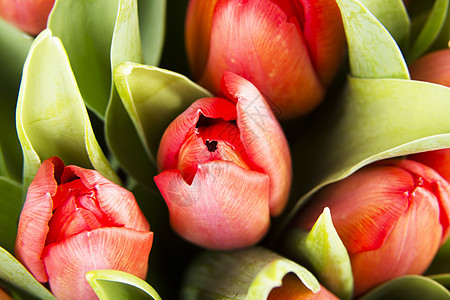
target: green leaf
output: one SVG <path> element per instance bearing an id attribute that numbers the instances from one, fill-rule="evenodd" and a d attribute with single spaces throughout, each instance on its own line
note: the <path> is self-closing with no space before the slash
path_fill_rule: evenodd
<path id="1" fill-rule="evenodd" d="M 362 300 L 387 300 L 391 299 L 396 300 L 421 300 L 425 299 L 442 300 L 450 298 L 450 292 L 444 287 L 435 281 L 426 277 L 415 275 L 410 275 L 408 276 L 400 277 L 387 282 L 379 286 L 360 298 Z"/>
<path id="2" fill-rule="evenodd" d="M 400 46 L 405 46 L 409 39 L 411 24 L 407 11 L 402 0 L 359 0 L 380 22 L 390 33 L 394 38 Z"/>
<path id="3" fill-rule="evenodd" d="M 413 61 L 427 51 L 427 50 L 433 43 L 439 35 L 445 23 L 448 11 L 449 0 L 436 0 L 426 22 L 417 38 L 412 45 L 411 49 L 408 53 L 408 61 Z"/>
<path id="4" fill-rule="evenodd" d="M 145 186 L 149 186 L 149 179 L 156 174 L 155 160 L 159 142 L 167 126 L 194 101 L 200 98 L 212 96 L 209 92 L 194 83 L 184 76 L 173 72 L 149 66 L 131 63 L 123 63 L 114 69 L 114 81 L 122 103 L 117 103 L 113 100 L 106 121 L 107 135 L 110 147 L 121 164 L 128 172 Z M 124 114 L 119 108 L 122 104 L 132 123 L 132 128 L 127 123 L 127 130 L 117 124 L 125 123 Z M 139 155 L 129 155 L 130 144 L 137 147 L 140 143 Z M 148 167 L 143 168 L 143 164 Z"/>
<path id="5" fill-rule="evenodd" d="M 88 107 L 102 119 L 104 118 L 106 109 L 112 94 L 112 68 L 117 64 L 123 61 L 142 62 L 142 52 L 139 31 L 139 24 L 136 0 L 121 0 L 101 1 L 79 0 L 57 0 L 48 22 L 48 26 L 56 36 L 61 39 L 67 51 L 82 95 Z"/>
<path id="6" fill-rule="evenodd" d="M 428 276 L 431 279 L 437 282 L 442 285 L 447 289 L 450 290 L 450 273 L 445 273 L 443 274 L 439 274 Z M 446 264 L 447 268 L 447 272 L 449 272 L 448 267 L 450 265 Z"/>
<path id="7" fill-rule="evenodd" d="M 395 41 L 383 25 L 357 0 L 336 0 L 340 8 L 348 43 L 351 73 L 353 77 L 368 78 L 388 78 L 409 79 L 409 74 L 408 69 L 401 52 Z"/>
<path id="8" fill-rule="evenodd" d="M 44 287 L 32 276 L 22 264 L 18 261 L 8 252 L 0 247 L 0 279 L 20 290 L 24 291 L 32 295 L 44 300 L 56 300 L 56 298 Z"/>
<path id="9" fill-rule="evenodd" d="M 144 62 L 149 65 L 158 66 L 161 57 L 164 41 L 166 14 L 166 0 L 154 0 L 150 1 L 146 0 L 138 0 L 139 14 L 139 20 L 143 51 L 144 55 Z"/>
<path id="10" fill-rule="evenodd" d="M 299 174 L 304 180 L 303 185 L 308 192 L 297 202 L 296 207 L 288 212 L 290 216 L 284 219 L 287 223 L 296 212 L 314 193 L 327 184 L 343 179 L 365 165 L 378 160 L 420 152 L 450 147 L 450 124 L 448 117 L 450 113 L 450 89 L 441 85 L 409 80 L 385 79 L 361 79 L 350 77 L 341 102 L 335 104 L 339 106 L 322 114 L 315 115 L 304 127 L 314 129 L 302 138 L 297 145 L 293 145 L 292 149 L 293 157 L 298 159 L 295 163 L 302 166 L 296 168 L 298 173 L 309 171 L 307 174 Z"/>
<path id="11" fill-rule="evenodd" d="M 16 118 L 18 133 L 24 155 L 24 184 L 26 188 L 35 175 L 40 165 L 41 161 L 53 156 L 58 156 L 67 164 L 73 164 L 87 168 L 94 168 L 107 178 L 117 183 L 121 182 L 110 166 L 101 149 L 94 135 L 87 112 L 69 63 L 64 47 L 59 39 L 51 36 L 51 31 L 46 29 L 34 41 L 24 66 L 24 72 L 19 94 Z"/>
<path id="12" fill-rule="evenodd" d="M 0 245 L 10 252 L 13 252 L 17 233 L 17 227 L 18 221 L 22 207 L 22 193 L 21 184 L 5 177 L 0 177 L 0 208 L 1 206 L 0 215 Z"/>
<path id="13" fill-rule="evenodd" d="M 430 275 L 442 273 L 449 273 L 450 271 L 450 239 L 447 239 L 447 240 L 440 248 L 438 252 L 435 256 L 432 263 L 431 264 L 425 273 Z"/>
<path id="14" fill-rule="evenodd" d="M 298 229 L 294 229 L 289 232 L 286 246 L 288 250 L 296 260 L 303 263 L 307 266 L 311 266 L 310 270 L 314 273 L 321 283 L 341 299 L 351 299 L 353 288 L 353 278 L 350 260 L 348 253 L 333 225 L 329 208 L 327 206 L 319 217 L 309 233 Z"/>
<path id="15" fill-rule="evenodd" d="M 89 283 L 100 300 L 112 300 L 121 299 L 125 300 L 130 299 L 148 299 L 161 300 L 161 299 L 157 292 L 145 281 L 135 276 L 122 271 L 112 270 L 93 270 L 86 273 L 86 278 Z"/>
<path id="16" fill-rule="evenodd" d="M 191 266 L 188 269 L 185 282 L 182 291 L 183 299 L 242 299 L 253 300 L 266 299 L 273 288 L 277 287 L 282 285 L 282 279 L 289 273 L 294 273 L 302 282 L 305 286 L 313 292 L 317 292 L 320 288 L 319 282 L 315 278 L 307 269 L 269 250 L 259 247 L 255 247 L 242 250 L 229 252 L 205 252 L 195 259 Z"/>

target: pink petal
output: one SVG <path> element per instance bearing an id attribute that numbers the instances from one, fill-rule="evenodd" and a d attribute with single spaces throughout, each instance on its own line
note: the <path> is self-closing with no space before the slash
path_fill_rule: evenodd
<path id="1" fill-rule="evenodd" d="M 61 175 L 64 164 L 58 157 L 53 157 L 44 161 L 41 165 L 34 179 L 28 189 L 26 200 L 20 216 L 18 227 L 18 231 L 15 248 L 16 257 L 22 262 L 38 281 L 45 283 L 48 279 L 41 257 L 48 231 L 48 223 L 52 216 L 53 205 L 52 196 L 57 192 L 57 181 Z"/>
<path id="2" fill-rule="evenodd" d="M 296 24 L 290 22 L 285 12 L 273 2 L 268 0 L 231 0 L 217 2 L 213 17 L 209 55 L 205 71 L 198 82 L 216 94 L 220 94 L 220 82 L 223 72 L 229 71 L 241 76 L 252 82 L 273 104 L 280 112 L 280 117 L 287 118 L 300 115 L 312 110 L 321 100 L 324 95 L 324 88 L 317 75 L 308 53 L 308 48 Z"/>
<path id="3" fill-rule="evenodd" d="M 44 262 L 49 278 L 50 288 L 57 298 L 62 299 L 98 299 L 85 278 L 86 271 L 100 269 L 111 269 L 118 270 L 130 273 L 142 279 L 145 279 L 148 266 L 148 259 L 153 240 L 153 233 L 146 231 L 140 231 L 124 228 L 102 228 L 87 232 L 83 232 L 68 239 L 60 243 L 52 244 L 46 247 L 45 251 Z"/>
<path id="4" fill-rule="evenodd" d="M 279 124 L 264 98 L 255 87 L 248 81 L 241 77 L 229 72 L 225 72 L 223 77 L 222 84 L 222 89 L 228 98 L 233 99 L 237 104 L 237 123 L 241 134 L 240 138 L 248 155 L 248 157 L 257 168 L 255 170 L 268 174 L 270 178 L 270 209 L 271 215 L 275 216 L 281 213 L 287 201 L 292 179 L 291 159 L 289 151 L 289 146 L 282 130 Z"/>
<path id="5" fill-rule="evenodd" d="M 268 229 L 270 220 L 268 205 L 268 195 L 269 177 L 265 174 L 243 169 L 231 162 L 221 161 L 214 161 L 198 166 L 198 171 L 191 185 L 185 182 L 179 170 L 167 170 L 154 178 L 157 185 L 168 206 L 172 227 L 184 238 L 200 246 L 212 249 L 235 249 L 250 246 L 256 243 L 264 236 Z"/>
<path id="6" fill-rule="evenodd" d="M 186 110 L 175 119 L 168 127 L 162 137 L 157 157 L 157 161 L 160 171 L 168 170 L 177 168 L 179 151 L 188 134 L 196 125 L 200 115 L 210 118 L 223 118 L 225 121 L 236 120 L 236 109 L 234 103 L 222 98 L 204 98 L 196 101 Z"/>

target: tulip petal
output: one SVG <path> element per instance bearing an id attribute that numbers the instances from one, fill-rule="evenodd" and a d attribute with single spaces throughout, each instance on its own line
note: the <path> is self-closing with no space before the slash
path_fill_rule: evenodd
<path id="1" fill-rule="evenodd" d="M 139 207 L 133 194 L 127 190 L 111 182 L 96 171 L 82 168 L 72 165 L 66 167 L 82 180 L 87 189 L 95 191 L 98 203 L 101 209 L 114 223 L 121 224 L 125 227 L 137 230 L 146 231 L 150 229 L 148 222 Z"/>
<path id="2" fill-rule="evenodd" d="M 154 178 L 157 185 L 168 206 L 172 226 L 181 236 L 190 241 L 207 248 L 216 249 L 233 249 L 252 245 L 259 241 L 268 230 L 270 220 L 268 200 L 269 194 L 268 175 L 244 169 L 232 163 L 225 161 L 213 161 L 199 166 L 191 186 L 185 182 L 179 170 L 167 170 Z"/>
<path id="3" fill-rule="evenodd" d="M 255 87 L 248 80 L 229 72 L 225 72 L 222 81 L 222 89 L 228 98 L 232 99 L 236 102 L 237 116 L 237 122 L 241 135 L 241 140 L 244 146 L 248 156 L 252 163 L 257 166 L 257 170 L 268 174 L 270 178 L 270 211 L 273 216 L 280 214 L 286 203 L 290 188 L 292 176 L 291 161 L 289 150 L 289 146 L 282 130 L 278 122 L 264 98 Z"/>
<path id="4" fill-rule="evenodd" d="M 176 169 L 178 164 L 178 153 L 188 134 L 196 125 L 199 119 L 200 115 L 202 115 L 208 118 L 221 118 L 226 121 L 235 120 L 236 118 L 236 110 L 235 106 L 232 102 L 222 98 L 203 98 L 196 101 L 186 110 L 175 119 L 167 128 L 161 140 L 157 158 L 158 166 L 161 171 L 173 169 Z"/>
<path id="5" fill-rule="evenodd" d="M 106 269 L 113 269 L 130 273 L 142 279 L 146 276 L 148 265 L 148 258 L 153 240 L 153 233 L 140 231 L 124 228 L 103 228 L 88 232 L 84 232 L 74 236 L 60 243 L 48 245 L 45 250 L 44 262 L 49 278 L 50 287 L 55 296 L 61 299 L 97 299 L 96 295 L 85 279 L 85 275 L 89 270 Z"/>
<path id="6" fill-rule="evenodd" d="M 443 178 L 450 182 L 450 147 L 445 149 L 437 150 L 424 152 L 411 155 L 408 156 L 408 159 L 414 160 L 426 165 L 437 171 Z M 450 67 L 450 60 L 449 65 Z M 450 75 L 450 68 L 449 73 Z"/>
<path id="7" fill-rule="evenodd" d="M 41 256 L 48 231 L 48 223 L 52 216 L 53 205 L 52 196 L 56 194 L 58 181 L 54 179 L 60 177 L 64 166 L 63 162 L 58 157 L 53 157 L 44 161 L 38 171 L 35 177 L 28 189 L 27 196 L 19 221 L 15 252 L 18 258 L 40 282 L 46 282 L 48 279 Z"/>
<path id="8" fill-rule="evenodd" d="M 223 72 L 228 71 L 238 74 L 250 81 L 265 95 L 276 104 L 280 117 L 286 118 L 305 113 L 317 105 L 324 95 L 324 87 L 317 76 L 309 56 L 308 50 L 297 25 L 289 21 L 286 15 L 281 8 L 271 1 L 267 0 L 231 0 L 229 1 L 218 1 L 215 8 L 211 30 L 211 38 L 209 55 L 205 70 L 199 81 L 204 86 L 215 94 L 220 94 L 220 82 Z"/>
<path id="9" fill-rule="evenodd" d="M 450 87 L 450 48 L 430 53 L 422 57 L 411 64 L 410 67 L 411 79 L 425 81 L 439 84 Z"/>

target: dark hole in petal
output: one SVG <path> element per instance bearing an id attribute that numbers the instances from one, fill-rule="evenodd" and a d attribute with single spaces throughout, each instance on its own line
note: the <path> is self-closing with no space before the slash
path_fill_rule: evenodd
<path id="1" fill-rule="evenodd" d="M 213 141 L 206 140 L 205 143 L 205 144 L 207 147 L 209 152 L 215 152 L 217 150 L 217 146 L 218 142 L 213 140 Z"/>

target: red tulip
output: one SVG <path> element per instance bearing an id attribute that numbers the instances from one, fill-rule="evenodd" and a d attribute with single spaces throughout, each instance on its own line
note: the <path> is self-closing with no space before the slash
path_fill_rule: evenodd
<path id="1" fill-rule="evenodd" d="M 53 157 L 43 162 L 29 188 L 24 206 L 20 217 L 16 245 L 16 256 L 40 282 L 49 282 L 52 291 L 58 299 L 98 299 L 85 279 L 86 272 L 97 269 L 113 269 L 127 272 L 144 279 L 147 273 L 149 253 L 152 245 L 153 233 L 149 231 L 149 225 L 130 192 L 102 177 L 98 172 L 74 166 L 65 166 L 59 158 Z"/>
<path id="2" fill-rule="evenodd" d="M 260 93 L 250 82 L 232 73 L 225 73 L 222 82 L 222 92 L 229 98 L 204 98 L 198 100 L 172 122 L 163 135 L 157 157 L 159 167 L 162 173 L 155 177 L 155 181 L 168 206 L 172 227 L 187 240 L 207 248 L 218 249 L 230 249 L 244 247 L 254 244 L 261 239 L 268 229 L 271 215 L 278 215 L 284 207 L 288 196 L 291 180 L 291 163 L 288 145 L 281 128 Z"/>
<path id="3" fill-rule="evenodd" d="M 0 17 L 11 23 L 23 31 L 32 35 L 36 35 L 44 29 L 46 29 L 47 19 L 55 1 L 56 0 L 0 0 Z"/>
<path id="4" fill-rule="evenodd" d="M 419 162 L 428 166 L 432 168 L 440 174 L 445 179 L 450 182 L 450 147 L 445 149 L 437 150 L 420 153 L 414 154 L 409 156 L 408 158 Z"/>
<path id="5" fill-rule="evenodd" d="M 312 300 L 338 300 L 339 298 L 325 288 L 322 285 L 317 293 L 314 293 L 305 286 L 295 274 L 289 273 L 284 277 L 282 282 L 282 286 L 273 289 L 270 293 L 267 299 L 270 300 L 296 300 L 300 299 L 307 300 L 311 299 Z"/>
<path id="6" fill-rule="evenodd" d="M 409 68 L 410 70 L 411 78 L 415 80 L 425 81 L 440 84 L 445 86 L 450 87 L 450 48 L 449 48 L 433 52 L 432 52 L 420 58 L 412 63 Z"/>
<path id="7" fill-rule="evenodd" d="M 450 184 L 431 168 L 412 160 L 387 160 L 364 168 L 343 180 L 328 186 L 314 197 L 306 208 L 300 212 L 296 220 L 296 226 L 309 230 L 326 205 L 330 208 L 334 225 L 350 256 L 355 285 L 353 293 L 357 296 L 385 281 L 406 274 L 420 274 L 426 270 L 439 248 L 450 234 L 449 224 L 450 220 Z"/>
<path id="8" fill-rule="evenodd" d="M 235 73 L 252 82 L 280 112 L 281 118 L 292 118 L 309 112 L 323 99 L 326 87 L 330 84 L 341 62 L 345 52 L 345 37 L 339 9 L 334 0 L 215 0 L 211 1 L 191 0 L 188 7 L 186 22 L 186 43 L 188 56 L 194 77 L 204 86 L 216 94 L 220 94 L 220 82 L 223 72 L 228 71 Z"/>

